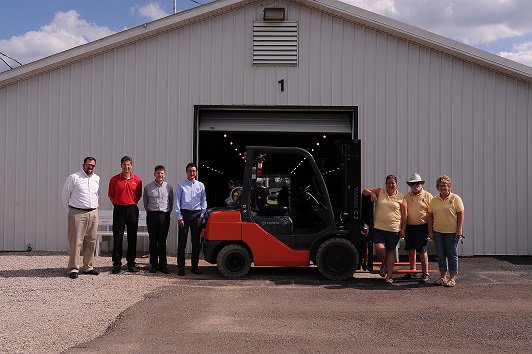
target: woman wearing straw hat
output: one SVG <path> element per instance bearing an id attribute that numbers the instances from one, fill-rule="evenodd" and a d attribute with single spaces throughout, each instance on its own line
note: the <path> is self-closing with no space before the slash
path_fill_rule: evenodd
<path id="1" fill-rule="evenodd" d="M 438 262 L 440 273 L 440 278 L 433 283 L 436 285 L 442 285 L 450 287 L 454 287 L 456 283 L 455 279 L 458 272 L 458 242 L 463 235 L 462 230 L 464 219 L 464 206 L 462 200 L 458 195 L 451 193 L 452 183 L 450 177 L 444 175 L 438 178 L 436 184 L 439 194 L 433 198 L 429 206 L 428 212 L 429 222 L 429 237 L 435 241 L 438 258 Z M 446 277 L 449 272 L 449 278 Z"/>
<path id="2" fill-rule="evenodd" d="M 363 196 L 370 196 L 375 205 L 374 226 L 373 236 L 377 257 L 383 262 L 380 271 L 380 275 L 384 277 L 387 284 L 393 283 L 392 273 L 395 262 L 395 250 L 400 237 L 404 237 L 407 213 L 407 205 L 403 195 L 397 191 L 397 178 L 393 175 L 388 175 L 385 181 L 386 185 L 385 188 L 367 188 L 363 190 Z"/>
<path id="3" fill-rule="evenodd" d="M 405 195 L 408 211 L 407 216 L 405 238 L 405 248 L 408 252 L 411 271 L 416 269 L 416 251 L 419 252 L 420 261 L 422 270 L 421 283 L 426 283 L 430 281 L 428 270 L 428 257 L 427 253 L 428 237 L 428 217 L 427 219 L 428 208 L 433 197 L 431 194 L 423 189 L 425 182 L 418 173 L 413 173 L 407 183 L 412 190 Z M 404 277 L 407 279 L 414 279 L 414 277 L 410 272 Z"/>

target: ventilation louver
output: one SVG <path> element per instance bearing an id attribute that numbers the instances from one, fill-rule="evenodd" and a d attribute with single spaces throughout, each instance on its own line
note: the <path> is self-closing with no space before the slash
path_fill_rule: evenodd
<path id="1" fill-rule="evenodd" d="M 277 22 L 265 21 L 255 21 L 253 25 L 253 64 L 267 64 L 298 65 L 298 23 L 295 21 L 281 21 Z"/>

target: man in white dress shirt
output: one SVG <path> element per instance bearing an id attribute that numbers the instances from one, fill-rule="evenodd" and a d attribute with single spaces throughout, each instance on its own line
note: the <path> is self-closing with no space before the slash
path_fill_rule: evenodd
<path id="1" fill-rule="evenodd" d="M 94 252 L 96 241 L 96 234 L 98 226 L 98 205 L 100 177 L 93 172 L 96 166 L 96 159 L 93 157 L 85 157 L 81 171 L 74 173 L 67 177 L 62 190 L 62 201 L 68 213 L 68 229 L 69 251 L 68 276 L 72 279 L 77 279 L 80 271 L 80 262 L 81 258 L 80 253 L 82 245 L 84 250 L 83 265 L 81 269 L 83 274 L 97 275 L 100 273 L 93 266 Z"/>

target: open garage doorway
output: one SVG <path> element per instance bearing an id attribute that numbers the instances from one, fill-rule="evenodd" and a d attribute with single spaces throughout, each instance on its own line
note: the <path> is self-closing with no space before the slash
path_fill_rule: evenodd
<path id="1" fill-rule="evenodd" d="M 205 184 L 207 191 L 207 199 L 209 207 L 219 207 L 226 206 L 230 192 L 230 183 L 240 186 L 245 168 L 244 158 L 247 146 L 274 146 L 297 147 L 305 149 L 311 153 L 324 177 L 334 209 L 341 208 L 338 204 L 340 199 L 335 197 L 339 192 L 342 184 L 340 171 L 342 157 L 339 144 L 357 138 L 357 107 L 307 107 L 303 108 L 283 107 L 204 107 L 196 107 L 196 125 L 197 129 L 195 151 L 199 169 L 199 179 Z M 275 204 L 279 203 L 277 198 L 283 187 L 290 188 L 288 176 L 268 176 L 268 203 Z M 268 156 L 264 156 L 265 171 L 268 163 Z"/>

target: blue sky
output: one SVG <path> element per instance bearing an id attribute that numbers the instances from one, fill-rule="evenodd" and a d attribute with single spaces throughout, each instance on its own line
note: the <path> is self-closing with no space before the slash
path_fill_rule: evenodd
<path id="1" fill-rule="evenodd" d="M 173 0 L 0 0 L 0 52 L 20 61 L 26 63 L 97 39 L 171 14 L 173 10 Z M 342 0 L 348 3 L 442 35 L 527 65 L 532 67 L 532 0 Z M 192 0 L 177 0 L 177 10 L 182 11 L 198 5 Z M 0 71 L 7 70 L 8 66 L 0 60 Z M 18 65 L 4 56 L 0 56 L 12 66 Z"/>

